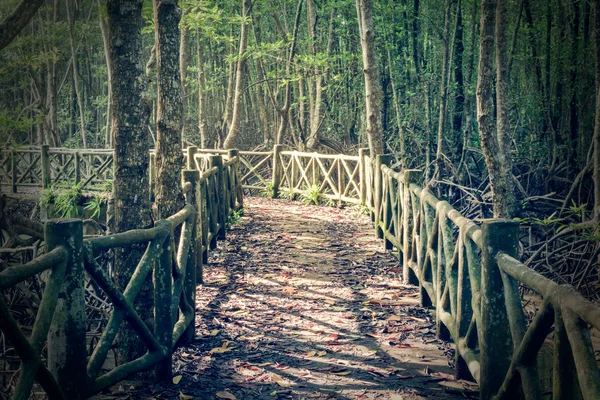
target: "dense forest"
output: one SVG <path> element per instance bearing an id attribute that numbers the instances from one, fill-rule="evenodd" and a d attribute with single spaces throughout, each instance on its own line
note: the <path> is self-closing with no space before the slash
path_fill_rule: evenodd
<path id="1" fill-rule="evenodd" d="M 151 1 L 120 2 L 140 12 L 129 28 L 141 30 L 141 46 L 133 61 L 142 74 L 131 79 L 142 100 L 136 109 L 137 139 L 150 149 L 174 134 L 183 144 L 211 148 L 270 149 L 275 143 L 300 150 L 355 154 L 360 147 L 392 154 L 398 167 L 423 169 L 425 182 L 472 218 L 518 217 L 524 228 L 525 258 L 529 264 L 560 281 L 576 285 L 587 297 L 598 298 L 598 219 L 600 212 L 600 90 L 600 25 L 597 2 L 592 0 L 355 0 L 194 0 L 173 2 L 173 13 L 164 15 L 162 31 Z M 6 146 L 49 144 L 54 147 L 112 148 L 119 133 L 114 130 L 112 107 L 129 92 L 122 82 L 113 82 L 116 48 L 112 13 L 119 2 L 91 0 L 4 1 L 0 5 L 0 128 L 0 141 Z M 167 51 L 157 46 L 159 36 L 169 45 Z"/>

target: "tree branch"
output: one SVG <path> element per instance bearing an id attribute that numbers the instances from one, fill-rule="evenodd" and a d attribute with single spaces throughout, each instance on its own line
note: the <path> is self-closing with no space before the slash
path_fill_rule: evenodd
<path id="1" fill-rule="evenodd" d="M 46 0 L 22 0 L 15 10 L 5 19 L 0 24 L 0 51 L 14 40 L 14 39 L 29 22 L 36 13 L 39 8 L 44 2 Z"/>

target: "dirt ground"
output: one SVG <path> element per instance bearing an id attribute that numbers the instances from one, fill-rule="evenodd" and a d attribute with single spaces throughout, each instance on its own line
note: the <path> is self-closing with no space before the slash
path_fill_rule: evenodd
<path id="1" fill-rule="evenodd" d="M 124 383 L 98 397 L 104 398 L 171 399 L 442 399 L 477 398 L 477 388 L 472 383 L 454 380 L 452 345 L 435 339 L 435 325 L 427 310 L 419 307 L 417 289 L 401 284 L 398 261 L 383 250 L 383 243 L 376 238 L 370 220 L 355 210 L 302 205 L 291 201 L 247 197 L 245 205 L 245 214 L 212 253 L 204 273 L 204 284 L 198 287 L 196 341 L 178 349 L 174 355 L 174 378 L 172 384 L 139 385 Z"/>

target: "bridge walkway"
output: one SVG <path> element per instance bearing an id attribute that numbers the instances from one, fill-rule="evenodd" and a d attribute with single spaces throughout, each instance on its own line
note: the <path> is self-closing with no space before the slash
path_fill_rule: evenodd
<path id="1" fill-rule="evenodd" d="M 351 209 L 310 206 L 288 201 L 249 197 L 245 201 L 245 214 L 211 256 L 204 272 L 205 282 L 198 290 L 196 340 L 189 345 L 179 348 L 174 355 L 175 385 L 145 388 L 149 395 L 171 398 L 199 398 L 276 399 L 451 399 L 477 397 L 476 388 L 467 382 L 454 380 L 451 364 L 454 359 L 452 345 L 435 339 L 435 323 L 426 310 L 419 307 L 417 288 L 402 285 L 397 260 L 384 251 L 382 242 L 376 238 L 370 220 Z"/>

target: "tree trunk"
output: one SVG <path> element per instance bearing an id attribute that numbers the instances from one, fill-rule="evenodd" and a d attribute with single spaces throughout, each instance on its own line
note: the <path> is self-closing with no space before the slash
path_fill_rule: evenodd
<path id="1" fill-rule="evenodd" d="M 46 0 L 22 0 L 13 12 L 0 22 L 0 51 L 14 40 L 21 30 L 26 27 L 29 22 L 36 13 L 39 8 Z"/>
<path id="2" fill-rule="evenodd" d="M 375 46 L 375 36 L 373 24 L 372 9 L 372 0 L 356 0 L 356 4 L 362 54 L 365 85 L 366 120 L 367 124 L 366 131 L 368 139 L 370 152 L 372 157 L 378 154 L 382 154 L 384 150 L 381 126 L 381 101 L 382 93 L 379 69 L 377 63 L 377 56 Z"/>
<path id="3" fill-rule="evenodd" d="M 497 127 L 497 137 L 499 148 L 498 156 L 500 159 L 500 164 L 501 168 L 500 175 L 503 181 L 503 194 L 499 212 L 502 218 L 511 218 L 515 216 L 517 212 L 517 207 L 512 170 L 512 161 L 510 139 L 510 127 L 508 113 L 509 85 L 508 74 L 507 39 L 507 0 L 498 0 L 496 12 L 496 101 Z"/>
<path id="4" fill-rule="evenodd" d="M 105 147 L 112 148 L 113 144 L 112 139 L 113 139 L 111 130 L 112 126 L 111 118 L 112 98 L 112 77 L 110 57 L 110 41 L 107 23 L 103 15 L 99 12 L 99 21 L 103 42 L 105 59 L 107 68 L 107 74 L 108 78 L 107 85 L 107 101 L 106 124 L 105 143 Z M 101 7 L 101 1 L 97 0 L 98 6 Z"/>
<path id="5" fill-rule="evenodd" d="M 154 210 L 156 219 L 164 219 L 174 214 L 183 207 L 184 201 L 181 186 L 181 172 L 184 166 L 183 161 L 181 135 L 182 105 L 179 69 L 179 50 L 180 40 L 179 23 L 181 16 L 177 0 L 154 0 L 154 14 L 158 85 L 157 98 L 157 109 L 156 132 L 157 139 L 156 154 L 156 190 Z"/>
<path id="6" fill-rule="evenodd" d="M 79 69 L 76 50 L 74 42 L 74 34 L 73 29 L 74 23 L 70 4 L 67 0 L 66 7 L 66 11 L 68 22 L 68 32 L 72 66 L 73 79 L 77 101 L 78 112 L 79 112 L 80 131 L 82 139 L 83 148 L 87 148 L 87 146 L 84 101 L 80 81 Z"/>
<path id="7" fill-rule="evenodd" d="M 230 59 L 229 64 L 228 73 L 227 90 L 224 113 L 218 140 L 218 144 L 222 145 L 226 134 L 229 130 L 231 125 L 231 121 L 233 110 L 234 80 L 235 82 L 236 76 L 235 63 L 233 62 L 234 46 L 230 44 L 229 59 Z M 230 30 L 230 36 L 233 36 L 233 24 Z"/>
<path id="8" fill-rule="evenodd" d="M 114 230 L 119 233 L 132 229 L 150 228 L 152 224 L 149 195 L 148 167 L 149 163 L 149 139 L 145 128 L 149 114 L 149 108 L 142 101 L 144 74 L 140 61 L 142 57 L 142 39 L 141 30 L 144 23 L 141 12 L 143 0 L 107 0 L 107 7 L 110 38 L 110 53 L 113 95 L 112 119 L 114 139 L 114 177 L 113 192 L 115 208 L 114 215 Z M 115 252 L 115 280 L 120 289 L 124 290 L 146 248 L 146 243 L 119 249 Z M 148 350 L 129 326 L 123 326 L 118 341 L 120 364 L 141 356 Z M 136 301 L 136 310 L 148 326 L 152 326 L 152 289 L 149 277 Z"/>
<path id="9" fill-rule="evenodd" d="M 600 220 L 600 0 L 593 0 L 593 23 L 595 58 L 596 99 L 594 132 L 593 137 L 593 170 L 594 192 L 594 217 L 596 220 Z"/>
<path id="10" fill-rule="evenodd" d="M 444 151 L 443 147 L 447 107 L 447 89 L 449 64 L 450 34 L 450 20 L 451 0 L 445 0 L 444 26 L 443 31 L 442 64 L 441 76 L 440 81 L 438 126 L 437 133 L 437 147 L 434 173 L 432 179 L 439 179 L 441 173 L 441 169 L 443 161 Z"/>
<path id="11" fill-rule="evenodd" d="M 185 27 L 181 30 L 180 39 L 180 52 L 179 57 L 180 77 L 180 81 L 182 104 L 182 113 L 181 136 L 182 143 L 185 145 L 185 134 L 188 104 L 186 84 L 188 61 L 189 33 L 189 29 Z"/>
<path id="12" fill-rule="evenodd" d="M 243 91 L 245 57 L 247 45 L 247 23 L 246 19 L 249 15 L 251 6 L 250 0 L 242 0 L 242 21 L 240 31 L 240 38 L 235 86 L 235 90 L 233 102 L 233 110 L 231 120 L 230 128 L 226 138 L 223 144 L 223 149 L 230 149 L 235 148 L 240 127 L 240 113 L 242 105 L 241 102 Z"/>
<path id="13" fill-rule="evenodd" d="M 206 105 L 204 69 L 204 55 L 202 47 L 201 29 L 197 29 L 197 46 L 196 50 L 197 54 L 197 70 L 198 92 L 198 127 L 200 139 L 200 148 L 207 148 L 207 138 L 206 119 L 205 115 L 206 111 Z"/>
<path id="14" fill-rule="evenodd" d="M 514 193 L 512 179 L 512 174 L 508 173 L 505 165 L 506 155 L 502 154 L 505 150 L 499 142 L 494 119 L 494 102 L 493 98 L 494 88 L 494 41 L 497 9 L 499 1 L 503 2 L 505 0 L 482 0 L 481 13 L 480 56 L 478 71 L 477 96 L 477 112 L 481 145 L 489 175 L 493 198 L 493 213 L 495 218 L 510 218 L 514 215 L 515 209 Z M 496 27 L 496 35 L 505 32 L 505 11 L 500 10 L 497 16 L 501 19 Z M 506 68 L 505 52 L 497 57 L 503 65 L 499 69 L 498 75 L 502 75 L 501 70 Z M 501 97 L 506 95 L 503 87 L 506 83 L 500 82 L 499 88 Z M 504 41 L 503 36 L 497 40 Z M 505 101 L 506 97 L 498 100 Z M 501 51 L 502 44 L 498 47 Z M 506 7 L 500 4 L 500 8 Z M 502 127 L 506 127 L 505 123 Z"/>

